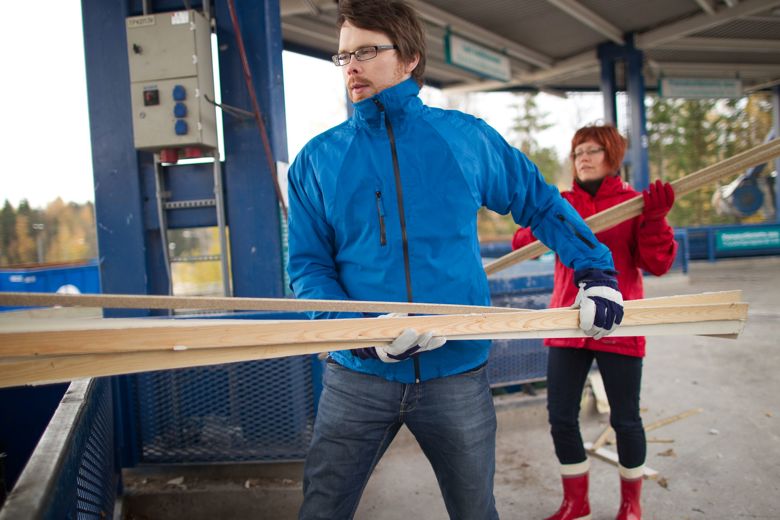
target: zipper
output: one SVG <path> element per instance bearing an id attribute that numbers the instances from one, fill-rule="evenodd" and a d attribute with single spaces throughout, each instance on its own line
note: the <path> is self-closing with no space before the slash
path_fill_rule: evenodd
<path id="1" fill-rule="evenodd" d="M 382 201 L 382 193 L 378 189 L 375 193 L 376 199 L 376 203 L 379 220 L 380 234 L 380 246 L 386 246 L 387 242 L 386 238 L 385 217 Z"/>
<path id="2" fill-rule="evenodd" d="M 595 249 L 595 244 L 589 240 L 577 230 L 577 228 L 567 220 L 566 221 L 565 217 L 560 213 L 555 216 L 568 227 L 572 233 L 584 243 L 591 249 Z"/>
<path id="3" fill-rule="evenodd" d="M 391 149 L 399 215 L 401 229 L 407 296 L 407 302 L 413 302 L 412 285 L 411 281 L 410 262 L 403 198 L 399 164 L 394 134 L 393 128 L 388 114 L 380 100 L 374 97 L 373 100 L 381 114 L 383 115 Z M 415 378 L 416 383 L 420 383 L 420 373 L 419 360 L 416 355 L 413 359 Z"/>

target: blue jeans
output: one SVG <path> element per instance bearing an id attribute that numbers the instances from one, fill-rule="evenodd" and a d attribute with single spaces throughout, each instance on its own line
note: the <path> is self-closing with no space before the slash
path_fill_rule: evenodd
<path id="1" fill-rule="evenodd" d="M 582 393 L 588 373 L 595 358 L 601 373 L 610 406 L 610 423 L 616 433 L 617 448 L 620 465 L 627 468 L 635 468 L 645 463 L 646 445 L 645 433 L 639 409 L 640 393 L 643 359 L 638 357 L 578 348 L 550 347 L 548 359 L 548 414 L 556 454 L 561 464 L 572 464 L 583 462 L 586 458 L 579 426 L 579 416 Z"/>
<path id="2" fill-rule="evenodd" d="M 371 473 L 402 425 L 406 424 L 432 465 L 449 515 L 454 519 L 490 520 L 498 518 L 493 492 L 495 457 L 496 419 L 485 366 L 465 373 L 413 384 L 404 384 L 347 369 L 330 361 L 326 367 L 324 384 L 314 428 L 313 440 L 305 462 L 303 487 L 304 499 L 299 515 L 300 519 L 323 519 L 332 520 L 352 518 Z"/>

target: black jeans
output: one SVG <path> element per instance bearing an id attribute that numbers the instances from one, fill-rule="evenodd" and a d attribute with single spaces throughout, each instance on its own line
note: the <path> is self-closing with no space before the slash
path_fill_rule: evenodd
<path id="1" fill-rule="evenodd" d="M 610 407 L 610 423 L 616 433 L 619 462 L 624 468 L 634 468 L 644 464 L 646 453 L 646 442 L 644 429 L 639 411 L 639 403 L 642 369 L 642 358 L 577 348 L 550 347 L 548 359 L 548 415 L 556 454 L 561 464 L 573 464 L 583 462 L 586 458 L 579 426 L 580 402 L 584 385 L 593 361 L 595 358 L 603 379 Z"/>

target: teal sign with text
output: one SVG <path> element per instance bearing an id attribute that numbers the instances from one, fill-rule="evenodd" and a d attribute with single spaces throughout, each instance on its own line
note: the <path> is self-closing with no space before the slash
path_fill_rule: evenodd
<path id="1" fill-rule="evenodd" d="M 763 249 L 776 248 L 780 247 L 780 227 L 770 228 L 739 230 L 716 231 L 716 249 L 719 251 L 728 251 L 748 249 Z"/>

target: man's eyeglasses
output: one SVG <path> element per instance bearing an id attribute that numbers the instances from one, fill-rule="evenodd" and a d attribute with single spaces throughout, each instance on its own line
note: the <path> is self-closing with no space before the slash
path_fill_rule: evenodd
<path id="1" fill-rule="evenodd" d="M 591 157 L 595 155 L 604 151 L 603 146 L 598 148 L 594 148 L 580 151 L 572 153 L 571 156 L 575 161 L 585 155 Z"/>
<path id="2" fill-rule="evenodd" d="M 370 60 L 376 57 L 379 51 L 397 49 L 397 45 L 376 45 L 374 46 L 363 47 L 351 52 L 345 52 L 336 54 L 332 56 L 333 63 L 337 66 L 344 66 L 350 63 L 352 54 L 359 61 L 365 61 Z"/>

